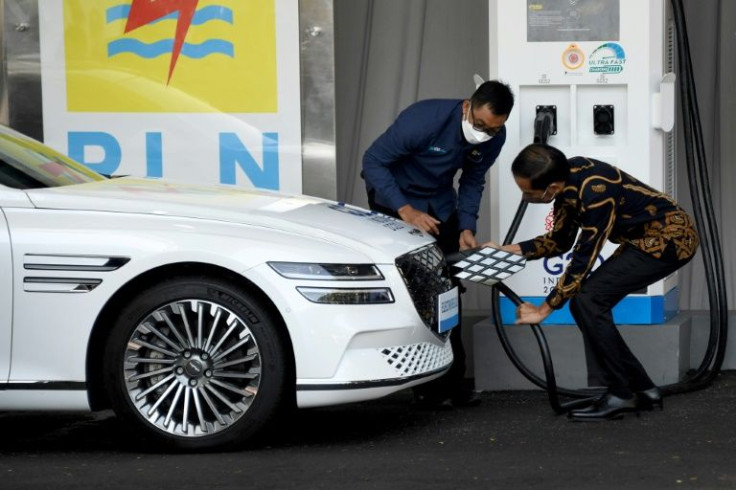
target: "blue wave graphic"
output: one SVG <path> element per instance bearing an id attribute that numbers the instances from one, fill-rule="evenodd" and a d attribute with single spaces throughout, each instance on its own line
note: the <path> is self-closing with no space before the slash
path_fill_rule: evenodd
<path id="1" fill-rule="evenodd" d="M 119 39 L 108 43 L 108 57 L 112 57 L 124 53 L 131 53 L 138 56 L 149 59 L 155 58 L 164 54 L 173 52 L 174 39 L 167 39 L 148 44 L 142 42 L 134 39 Z M 199 44 L 184 43 L 182 48 L 181 55 L 189 58 L 200 59 L 213 54 L 221 54 L 234 58 L 234 48 L 233 44 L 227 41 L 219 39 L 212 39 Z"/>
<path id="2" fill-rule="evenodd" d="M 218 20 L 233 24 L 234 20 L 232 9 L 222 6 L 211 5 L 203 8 L 196 11 L 193 17 L 192 24 L 196 26 L 204 24 L 210 21 Z M 106 22 L 109 23 L 119 20 L 127 20 L 131 9 L 130 5 L 117 5 L 107 9 L 106 14 Z M 173 13 L 151 22 L 151 24 L 167 20 L 178 19 L 178 12 Z"/>

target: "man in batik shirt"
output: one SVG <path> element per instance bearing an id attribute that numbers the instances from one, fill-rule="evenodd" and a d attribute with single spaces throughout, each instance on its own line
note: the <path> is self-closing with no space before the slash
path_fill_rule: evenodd
<path id="1" fill-rule="evenodd" d="M 571 412 L 573 420 L 601 420 L 621 417 L 625 413 L 662 405 L 661 394 L 625 343 L 613 322 L 612 308 L 625 297 L 669 275 L 690 261 L 696 251 L 699 241 L 692 219 L 672 198 L 650 187 L 612 165 L 589 158 L 575 157 L 568 160 L 562 152 L 548 145 L 534 144 L 523 149 L 512 164 L 512 174 L 526 201 L 533 203 L 554 203 L 554 226 L 547 234 L 501 248 L 534 259 L 561 255 L 573 247 L 571 261 L 555 287 L 540 306 L 525 303 L 517 308 L 517 323 L 539 324 L 552 312 L 570 301 L 570 311 L 601 371 L 607 393 L 587 407 Z M 591 273 L 601 250 L 607 240 L 620 245 L 613 255 Z"/>

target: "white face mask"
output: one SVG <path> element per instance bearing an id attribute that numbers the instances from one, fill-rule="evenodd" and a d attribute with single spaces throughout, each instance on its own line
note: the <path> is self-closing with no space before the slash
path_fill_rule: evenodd
<path id="1" fill-rule="evenodd" d="M 489 141 L 493 137 L 485 132 L 479 131 L 474 129 L 472 124 L 470 124 L 467 118 L 467 112 L 462 121 L 462 130 L 465 138 L 468 143 L 475 145 L 483 143 Z M 470 106 L 467 111 L 470 112 Z"/>

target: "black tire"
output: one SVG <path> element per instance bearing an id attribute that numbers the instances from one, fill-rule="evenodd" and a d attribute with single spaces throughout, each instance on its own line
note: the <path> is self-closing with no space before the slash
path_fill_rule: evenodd
<path id="1" fill-rule="evenodd" d="M 106 342 L 103 365 L 105 384 L 114 412 L 140 435 L 160 445 L 177 450 L 205 450 L 237 447 L 253 438 L 279 410 L 287 385 L 286 353 L 277 322 L 271 313 L 250 294 L 224 281 L 205 277 L 181 277 L 171 279 L 144 290 L 120 311 Z"/>

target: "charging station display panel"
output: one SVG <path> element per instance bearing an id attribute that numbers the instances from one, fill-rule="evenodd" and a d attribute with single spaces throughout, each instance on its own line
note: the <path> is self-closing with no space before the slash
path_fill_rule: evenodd
<path id="1" fill-rule="evenodd" d="M 598 1 L 594 0 L 527 0 L 527 42 L 594 41 L 600 40 L 619 41 L 620 5 L 619 0 Z"/>

